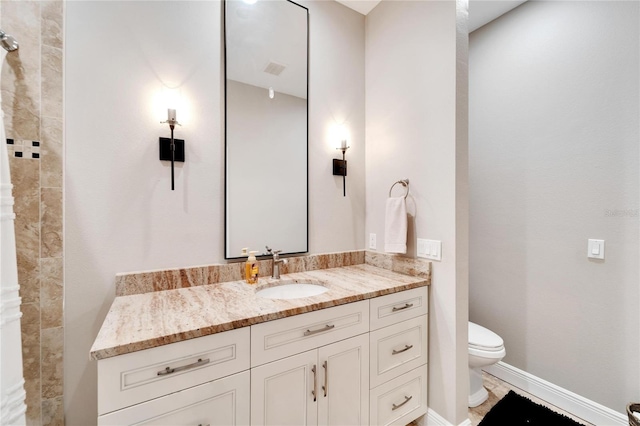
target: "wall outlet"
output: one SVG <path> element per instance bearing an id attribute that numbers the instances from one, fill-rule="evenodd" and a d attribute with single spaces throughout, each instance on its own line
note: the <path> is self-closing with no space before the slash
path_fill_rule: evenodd
<path id="1" fill-rule="evenodd" d="M 417 241 L 417 257 L 425 258 L 433 260 L 441 261 L 441 241 L 434 240 L 430 240 L 418 238 Z"/>
<path id="2" fill-rule="evenodd" d="M 376 249 L 376 234 L 374 233 L 370 233 L 369 240 L 369 249 Z"/>

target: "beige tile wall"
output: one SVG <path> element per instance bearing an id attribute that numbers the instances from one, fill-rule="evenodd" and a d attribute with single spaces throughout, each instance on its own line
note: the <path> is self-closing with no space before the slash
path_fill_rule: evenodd
<path id="1" fill-rule="evenodd" d="M 1 0 L 0 5 L 0 28 L 15 37 L 20 45 L 20 50 L 8 54 L 2 68 L 1 84 L 2 106 L 7 137 L 24 143 L 24 147 L 14 146 L 9 152 L 25 150 L 25 157 L 9 159 L 14 189 L 19 282 L 21 286 L 22 313 L 23 364 L 27 395 L 27 425 L 64 425 L 63 400 L 63 260 L 62 205 L 63 89 L 63 1 Z M 33 148 L 33 152 L 39 152 L 40 158 L 31 158 L 31 140 L 40 142 L 39 148 Z"/>

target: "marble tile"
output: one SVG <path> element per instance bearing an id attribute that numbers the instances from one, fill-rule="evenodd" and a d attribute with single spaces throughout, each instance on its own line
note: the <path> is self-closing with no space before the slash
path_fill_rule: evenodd
<path id="1" fill-rule="evenodd" d="M 2 1 L 2 11 L 1 24 L 4 31 L 16 37 L 20 43 L 35 44 L 40 45 L 40 1 Z M 33 31 L 33 29 L 38 29 L 38 31 Z"/>
<path id="2" fill-rule="evenodd" d="M 64 426 L 64 406 L 62 397 L 59 397 L 51 399 L 44 399 L 42 402 L 42 426 Z"/>
<path id="3" fill-rule="evenodd" d="M 41 309 L 41 328 L 43 329 L 63 326 L 63 258 L 46 258 L 40 260 L 41 278 L 40 311 Z"/>
<path id="4" fill-rule="evenodd" d="M 282 280 L 260 277 L 257 285 L 250 285 L 241 280 L 116 297 L 108 313 L 91 350 L 93 359 L 100 359 L 220 332 L 285 317 L 428 285 L 429 279 L 410 276 L 364 264 L 337 268 L 330 268 L 283 275 Z M 285 300 L 268 299 L 257 296 L 256 292 L 265 287 L 291 282 L 316 282 L 329 288 L 327 292 L 313 297 Z"/>
<path id="5" fill-rule="evenodd" d="M 62 169 L 63 145 L 62 120 L 57 118 L 43 117 L 41 125 L 42 134 L 41 155 L 41 185 L 44 187 L 62 187 L 62 178 L 63 174 Z"/>
<path id="6" fill-rule="evenodd" d="M 39 379 L 33 379 L 25 380 L 25 385 L 26 397 L 25 402 L 27 406 L 26 417 L 26 426 L 42 426 L 41 413 L 41 397 L 40 380 Z"/>
<path id="7" fill-rule="evenodd" d="M 431 261 L 424 259 L 413 258 L 402 256 L 402 255 L 382 253 L 370 251 L 366 251 L 365 258 L 365 263 L 385 269 L 412 276 L 417 276 L 426 278 L 430 277 L 431 271 Z"/>
<path id="8" fill-rule="evenodd" d="M 52 360 L 62 357 L 62 336 L 57 346 L 41 336 L 50 337 L 51 332 L 40 329 L 62 325 L 62 158 L 62 81 L 63 1 L 4 0 L 0 2 L 0 27 L 16 38 L 21 45 L 18 51 L 7 54 L 0 79 L 5 129 L 9 137 L 18 140 L 42 141 L 41 148 L 25 147 L 23 151 L 37 152 L 45 161 L 24 157 L 10 163 L 14 187 L 19 278 L 23 300 L 22 337 L 27 398 L 27 425 L 62 424 L 62 376 L 58 376 L 58 386 L 49 382 L 44 390 L 41 378 L 41 366 L 54 371 Z M 57 194 L 50 191 L 41 193 L 40 185 L 58 188 Z M 42 402 L 43 391 L 56 397 Z M 40 255 L 57 258 L 40 261 Z"/>
<path id="9" fill-rule="evenodd" d="M 204 285 L 240 280 L 244 280 L 244 261 L 226 264 L 143 272 L 120 273 L 116 275 L 116 296 L 138 294 Z M 281 275 L 286 274 L 362 264 L 366 261 L 364 251 L 352 251 L 348 252 L 289 257 L 284 259 L 288 262 L 282 266 Z M 270 277 L 272 273 L 272 263 L 270 259 L 258 261 L 260 277 Z"/>
<path id="10" fill-rule="evenodd" d="M 49 117 L 62 118 L 63 89 L 62 70 L 63 64 L 62 49 L 48 46 L 42 46 L 41 67 L 41 117 Z"/>
<path id="11" fill-rule="evenodd" d="M 390 270 L 392 269 L 392 255 L 388 255 L 388 254 L 371 251 L 365 251 L 365 263 L 368 264 L 385 269 Z"/>
<path id="12" fill-rule="evenodd" d="M 59 48 L 63 48 L 63 1 L 59 0 L 53 1 L 41 1 L 41 41 L 43 45 Z"/>
<path id="13" fill-rule="evenodd" d="M 42 398 L 45 399 L 55 398 L 63 395 L 63 361 L 62 363 L 64 333 L 62 327 L 41 330 L 42 338 L 42 342 L 41 346 L 42 354 L 42 376 L 41 380 L 42 386 Z"/>
<path id="14" fill-rule="evenodd" d="M 38 222 L 40 213 L 39 208 L 39 193 L 40 181 L 39 162 L 25 159 L 10 158 L 10 173 L 13 186 L 14 206 L 14 212 L 16 215 L 16 221 L 20 221 L 26 223 Z"/>
<path id="15" fill-rule="evenodd" d="M 2 94 L 3 102 L 2 106 L 5 113 L 5 126 L 8 135 L 15 138 L 39 140 L 40 84 L 40 3 L 35 1 L 1 1 L 2 15 L 0 25 L 4 31 L 16 37 L 20 44 L 20 49 L 7 54 L 2 71 Z"/>
<path id="16" fill-rule="evenodd" d="M 23 374 L 26 381 L 40 379 L 41 356 L 40 351 L 41 340 L 40 331 L 40 313 L 39 306 L 34 303 L 22 303 L 21 310 L 23 315 L 21 319 L 21 333 L 23 353 Z"/>
<path id="17" fill-rule="evenodd" d="M 18 269 L 18 277 L 20 285 L 20 295 L 25 303 L 39 303 L 40 288 L 38 259 L 40 250 L 40 229 L 39 222 L 40 218 L 39 165 L 37 161 L 11 158 L 10 162 L 11 176 L 13 184 L 14 204 L 14 212 L 16 216 L 14 223 Z"/>
<path id="18" fill-rule="evenodd" d="M 62 208 L 62 188 L 41 188 L 41 210 L 42 214 L 41 225 L 41 257 L 46 258 L 51 258 L 62 257 L 63 250 L 62 243 Z"/>
<path id="19" fill-rule="evenodd" d="M 20 285 L 20 289 L 19 293 L 22 299 L 22 303 L 40 303 L 40 288 L 39 261 L 37 257 L 33 257 L 30 252 L 25 253 L 22 249 L 18 248 L 17 252 L 18 280 Z M 18 247 L 20 243 L 17 242 Z"/>

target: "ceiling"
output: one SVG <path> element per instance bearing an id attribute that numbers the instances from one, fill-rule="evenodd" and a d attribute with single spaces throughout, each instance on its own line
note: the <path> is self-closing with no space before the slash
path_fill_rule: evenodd
<path id="1" fill-rule="evenodd" d="M 469 33 L 490 22 L 514 8 L 525 2 L 527 0 L 469 0 Z M 376 7 L 380 0 L 335 0 L 366 16 L 372 9 Z"/>

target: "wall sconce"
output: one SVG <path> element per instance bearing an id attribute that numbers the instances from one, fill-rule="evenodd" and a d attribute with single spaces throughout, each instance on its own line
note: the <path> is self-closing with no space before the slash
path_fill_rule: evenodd
<path id="1" fill-rule="evenodd" d="M 346 150 L 350 148 L 347 143 L 347 139 L 341 139 L 341 144 L 339 148 L 335 148 L 342 151 L 342 160 L 338 159 L 333 159 L 333 176 L 343 176 L 343 196 L 347 197 L 346 196 L 346 186 L 347 166 L 347 162 L 345 158 Z"/>
<path id="2" fill-rule="evenodd" d="M 174 190 L 174 164 L 176 161 L 183 162 L 185 161 L 185 148 L 184 140 L 174 139 L 174 131 L 175 125 L 180 125 L 176 118 L 176 109 L 168 108 L 168 113 L 167 120 L 160 123 L 165 123 L 169 124 L 171 134 L 170 138 L 159 137 L 159 158 L 163 161 L 171 161 L 171 190 Z"/>

